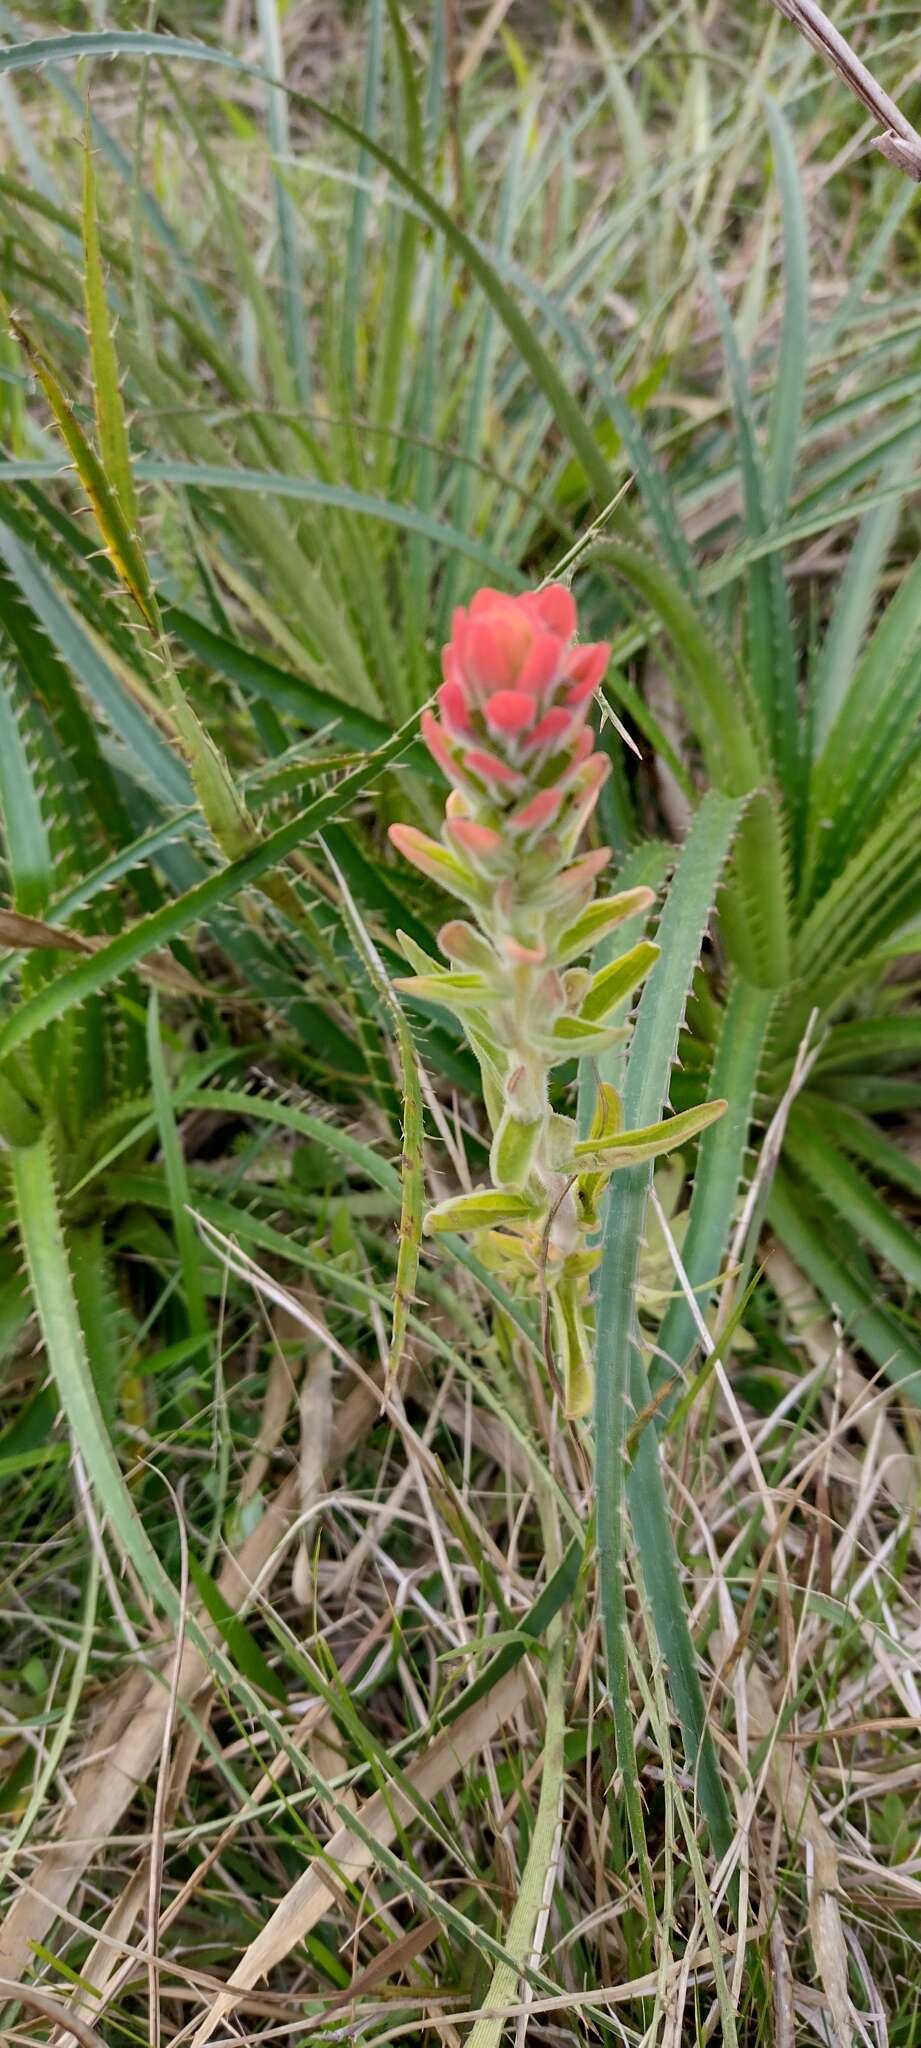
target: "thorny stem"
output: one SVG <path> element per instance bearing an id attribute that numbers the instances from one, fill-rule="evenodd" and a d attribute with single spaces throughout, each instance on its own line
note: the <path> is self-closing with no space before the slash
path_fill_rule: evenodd
<path id="1" fill-rule="evenodd" d="M 804 36 L 834 68 L 853 94 L 862 102 L 884 130 L 876 145 L 884 155 L 915 182 L 921 182 L 921 136 L 908 120 L 815 0 L 773 0 L 778 11 L 796 26 Z"/>

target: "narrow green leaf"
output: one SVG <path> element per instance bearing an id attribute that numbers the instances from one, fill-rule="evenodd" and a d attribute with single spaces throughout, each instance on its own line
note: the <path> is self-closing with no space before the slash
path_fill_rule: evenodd
<path id="1" fill-rule="evenodd" d="M 840 1227 L 841 1237 L 836 1245 L 815 1219 L 814 1203 L 798 1189 L 782 1168 L 775 1175 L 767 1206 L 767 1219 L 792 1257 L 823 1296 L 834 1316 L 842 1320 L 846 1340 L 861 1347 L 880 1370 L 921 1410 L 921 1350 L 907 1327 L 878 1305 L 874 1291 L 861 1278 L 858 1259 L 849 1255 L 849 1241 L 856 1253 L 856 1239 L 843 1223 Z"/>
<path id="2" fill-rule="evenodd" d="M 202 1256 L 200 1244 L 189 1211 L 189 1190 L 185 1161 L 176 1122 L 160 1032 L 158 995 L 154 989 L 149 996 L 147 1019 L 147 1046 L 153 1096 L 166 1175 L 173 1206 L 173 1224 L 180 1260 L 190 1336 L 204 1336 L 209 1329 L 202 1278 Z"/>
<path id="3" fill-rule="evenodd" d="M 836 1211 L 873 1251 L 893 1267 L 909 1288 L 921 1289 L 921 1247 L 916 1234 L 900 1219 L 890 1204 L 878 1194 L 860 1168 L 840 1150 L 828 1133 L 822 1131 L 808 1111 L 800 1109 L 799 1114 L 791 1116 L 788 1126 L 785 1153 L 794 1166 L 816 1186 Z"/>
<path id="4" fill-rule="evenodd" d="M 650 1392 L 637 1341 L 635 1291 L 651 1169 L 636 1165 L 617 1177 L 616 1192 L 607 1199 L 598 1289 L 595 1394 L 596 1475 L 601 1596 L 612 1708 L 635 1850 L 643 1869 L 646 1855 L 630 1710 L 626 1634 L 628 1626 L 624 1572 L 624 1492 L 626 1480 L 642 1570 L 662 1656 L 666 1662 L 685 1747 L 717 1853 L 725 1852 L 733 1833 L 730 1809 L 712 1744 L 676 1556 L 655 1431 L 644 1430 L 628 1477 L 625 1473 L 624 1452 L 630 1415 L 648 1408 Z M 625 1121 L 640 1128 L 659 1118 L 667 1097 L 685 1005 L 720 876 L 742 811 L 742 802 L 712 795 L 703 802 L 678 863 L 657 935 L 662 956 L 655 980 L 649 983 L 641 1000 L 627 1067 Z"/>
<path id="5" fill-rule="evenodd" d="M 83 206 L 84 284 L 98 443 L 103 468 L 130 534 L 137 528 L 138 512 L 126 422 L 119 381 L 118 365 L 111 331 L 100 243 L 95 173 L 89 107 L 87 109 L 83 146 Z"/>
<path id="6" fill-rule="evenodd" d="M 593 1021 L 602 1021 L 645 980 L 659 958 L 659 946 L 644 940 L 598 971 L 581 1006 L 580 1016 Z"/>
<path id="7" fill-rule="evenodd" d="M 93 1382 L 79 1318 L 58 1206 L 51 1139 L 47 1134 L 37 1144 L 10 1154 L 17 1218 L 48 1360 L 74 1441 L 79 1448 L 92 1483 L 123 1556 L 132 1562 L 149 1594 L 175 1622 L 179 1617 L 179 1600 L 144 1530 L 113 1449 Z"/>
<path id="8" fill-rule="evenodd" d="M 424 1226 L 427 1233 L 495 1228 L 528 1220 L 538 1213 L 535 1203 L 524 1195 L 505 1190 L 485 1188 L 446 1199 L 427 1212 Z"/>
<path id="9" fill-rule="evenodd" d="M 40 798 L 17 713 L 10 672 L 0 670 L 0 803 L 6 858 L 15 908 L 28 916 L 43 916 L 54 889 L 54 864 Z"/>
<path id="10" fill-rule="evenodd" d="M 705 1311 L 730 1238 L 751 1135 L 751 1122 L 766 1039 L 777 998 L 772 990 L 755 989 L 738 978 L 730 988 L 709 1083 L 715 1094 L 728 1097 L 726 1113 L 703 1138 L 698 1153 L 687 1232 L 682 1245 L 682 1261 L 701 1308 Z M 697 1340 L 696 1326 L 688 1303 L 679 1295 L 670 1304 L 658 1334 L 657 1349 L 672 1361 L 678 1383 Z M 660 1386 L 670 1367 L 659 1357 L 650 1368 L 653 1388 Z"/>
<path id="11" fill-rule="evenodd" d="M 680 1147 L 705 1130 L 723 1116 L 728 1106 L 726 1100 L 711 1100 L 640 1129 L 624 1129 L 600 1142 L 592 1138 L 576 1143 L 573 1157 L 578 1161 L 584 1160 L 589 1167 L 606 1167 L 613 1171 L 646 1162 Z"/>
<path id="12" fill-rule="evenodd" d="M 766 94 L 764 104 L 771 135 L 775 171 L 780 192 L 784 262 L 783 315 L 779 350 L 772 388 L 768 432 L 772 511 L 777 520 L 786 516 L 795 473 L 809 359 L 809 316 L 810 308 L 809 241 L 801 177 L 789 124 L 774 100 Z"/>
<path id="13" fill-rule="evenodd" d="M 298 214 L 282 172 L 276 167 L 274 178 L 279 250 L 288 348 L 300 402 L 305 407 L 311 402 L 311 379 L 307 341 L 304 282 L 298 236 Z M 290 142 L 284 68 L 284 54 L 277 0 L 258 0 L 258 14 L 266 71 L 273 82 L 268 88 L 267 113 L 270 143 L 276 166 L 290 154 Z"/>

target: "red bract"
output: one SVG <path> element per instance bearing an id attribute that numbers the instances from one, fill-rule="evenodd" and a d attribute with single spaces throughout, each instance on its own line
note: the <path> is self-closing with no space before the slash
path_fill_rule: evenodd
<path id="1" fill-rule="evenodd" d="M 605 756 L 591 753 L 591 735 L 587 722 L 592 698 L 610 657 L 607 643 L 574 645 L 577 616 L 572 592 L 559 583 L 514 597 L 487 587 L 477 592 L 468 607 L 454 612 L 451 640 L 443 651 L 443 684 L 437 695 L 439 717 L 428 711 L 422 721 L 422 736 L 442 772 L 463 795 L 472 815 L 535 841 L 551 826 L 567 822 L 560 814 L 566 804 L 583 822 L 608 769 Z"/>

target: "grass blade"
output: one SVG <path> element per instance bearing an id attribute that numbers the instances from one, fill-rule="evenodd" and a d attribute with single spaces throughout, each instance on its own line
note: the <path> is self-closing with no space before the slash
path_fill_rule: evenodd
<path id="1" fill-rule="evenodd" d="M 717 1853 L 723 1854 L 733 1834 L 730 1813 L 709 1731 L 678 1568 L 655 1431 L 645 1430 L 628 1479 L 624 1459 L 628 1418 L 648 1406 L 649 1387 L 637 1348 L 635 1290 L 651 1168 L 644 1166 L 621 1173 L 607 1202 L 597 1300 L 595 1439 L 600 1584 L 611 1700 L 635 1850 L 643 1870 L 646 1854 L 630 1709 L 624 1552 L 625 1481 L 642 1570 L 662 1656 L 666 1659 L 688 1758 Z M 742 810 L 742 802 L 712 795 L 704 801 L 679 861 L 659 928 L 660 963 L 641 1000 L 627 1067 L 624 1119 L 632 1125 L 657 1121 L 665 1105 L 687 996 L 720 877 Z"/>

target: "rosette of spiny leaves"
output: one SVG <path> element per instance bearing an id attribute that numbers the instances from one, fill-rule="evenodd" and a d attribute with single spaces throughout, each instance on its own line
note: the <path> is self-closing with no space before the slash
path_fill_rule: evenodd
<path id="1" fill-rule="evenodd" d="M 608 645 L 576 643 L 576 606 L 568 588 L 553 584 L 515 598 L 486 588 L 455 614 L 435 713 L 423 714 L 422 736 L 451 784 L 440 843 L 410 825 L 391 826 L 391 840 L 403 855 L 462 903 L 469 915 L 446 922 L 438 935 L 445 965 L 400 933 L 401 948 L 415 972 L 397 986 L 455 1013 L 477 1058 L 491 1127 L 490 1185 L 440 1202 L 425 1218 L 425 1230 L 474 1232 L 481 1256 L 512 1286 L 547 1302 L 567 1414 L 581 1416 L 591 1403 L 593 1347 L 591 1281 L 601 1200 L 612 1172 L 680 1146 L 721 1113 L 724 1103 L 709 1103 L 644 1130 L 623 1131 L 621 1101 L 612 1086 L 599 1084 L 592 1128 L 580 1139 L 575 1120 L 552 1107 L 550 1081 L 554 1068 L 574 1058 L 595 1058 L 628 1037 L 629 1025 L 611 1020 L 654 968 L 660 949 L 645 938 L 595 972 L 583 963 L 597 945 L 655 899 L 646 887 L 599 898 L 597 882 L 610 861 L 609 848 L 579 849 L 610 764 L 595 748 L 588 712 L 610 655 Z"/>

